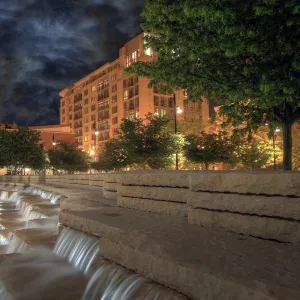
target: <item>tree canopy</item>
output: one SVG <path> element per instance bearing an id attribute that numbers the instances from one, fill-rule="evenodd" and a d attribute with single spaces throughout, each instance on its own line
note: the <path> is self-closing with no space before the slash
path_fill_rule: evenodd
<path id="1" fill-rule="evenodd" d="M 108 171 L 119 170 L 122 168 L 124 168 L 130 164 L 129 160 L 128 155 L 122 144 L 119 139 L 114 138 L 116 139 L 111 139 L 106 142 L 104 146 L 104 150 L 99 153 L 98 161 L 93 163 L 92 164 L 92 168 L 96 169 L 97 170 Z"/>
<path id="2" fill-rule="evenodd" d="M 247 141 L 244 140 L 244 142 L 239 144 L 237 148 L 237 153 L 238 161 L 239 165 L 243 168 L 250 169 L 248 168 L 255 169 L 261 168 L 267 166 L 270 161 L 272 157 L 272 150 L 267 144 L 263 142 L 259 142 L 255 140 Z"/>
<path id="3" fill-rule="evenodd" d="M 41 148 L 39 144 L 40 138 L 39 132 L 30 129 L 26 127 L 19 127 L 15 130 L 0 130 L 0 167 L 13 168 L 15 173 L 19 168 L 31 168 L 36 170 L 40 170 L 44 168 L 45 164 L 45 157 L 44 152 Z"/>
<path id="4" fill-rule="evenodd" d="M 77 171 L 82 172 L 89 170 L 89 160 L 88 156 L 85 152 L 78 148 L 76 144 L 73 144 L 60 141 L 56 146 L 56 148 L 48 151 L 49 165 L 57 170 L 63 170 L 67 172 L 72 173 Z"/>
<path id="5" fill-rule="evenodd" d="M 170 167 L 175 163 L 174 156 L 177 151 L 180 152 L 184 142 L 184 140 L 182 136 L 178 134 L 173 134 L 168 131 L 168 127 L 169 119 L 166 117 L 161 117 L 149 114 L 145 119 L 136 118 L 134 119 L 123 119 L 119 130 L 119 134 L 118 138 L 109 141 L 105 144 L 104 151 L 100 153 L 98 162 L 92 165 L 99 170 L 111 170 L 123 168 L 127 166 L 158 169 Z"/>
<path id="6" fill-rule="evenodd" d="M 150 78 L 150 85 L 165 86 L 170 90 L 177 89 L 186 89 L 191 100 L 195 100 L 203 96 L 216 101 L 223 106 L 220 112 L 226 115 L 227 123 L 231 123 L 235 126 L 243 125 L 244 132 L 256 130 L 265 122 L 279 122 L 283 128 L 284 142 L 284 158 L 283 163 L 284 169 L 291 169 L 292 145 L 291 126 L 300 116 L 300 6 L 297 0 L 282 1 L 274 0 L 235 1 L 229 0 L 220 1 L 215 0 L 146 0 L 143 16 L 146 22 L 141 26 L 145 31 L 151 33 L 147 38 L 147 47 L 151 47 L 158 55 L 158 59 L 153 62 L 138 62 L 127 71 L 136 75 Z"/>
<path id="7" fill-rule="evenodd" d="M 230 136 L 228 136 L 225 132 L 213 133 L 209 134 L 209 133 L 202 132 L 198 135 L 190 135 L 186 136 L 186 144 L 183 149 L 186 158 L 192 162 L 197 163 L 203 163 L 207 170 L 210 164 L 221 163 L 229 164 L 234 163 L 235 159 L 235 150 L 236 146 L 232 141 Z"/>
<path id="8" fill-rule="evenodd" d="M 129 163 L 157 169 L 164 168 L 172 165 L 173 163 L 175 153 L 180 151 L 183 144 L 183 138 L 178 134 L 171 134 L 167 129 L 169 121 L 169 117 L 161 117 L 150 114 L 147 115 L 145 120 L 138 118 L 132 120 L 124 119 L 120 127 L 120 134 L 119 138 L 123 148 L 127 152 Z"/>

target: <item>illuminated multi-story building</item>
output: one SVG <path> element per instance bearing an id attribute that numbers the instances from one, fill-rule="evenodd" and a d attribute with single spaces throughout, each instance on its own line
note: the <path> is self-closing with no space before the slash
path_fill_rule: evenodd
<path id="1" fill-rule="evenodd" d="M 119 51 L 119 57 L 114 61 L 107 63 L 78 81 L 72 86 L 63 89 L 60 93 L 61 98 L 60 105 L 60 125 L 70 125 L 71 129 L 74 133 L 79 146 L 86 151 L 91 151 L 95 146 L 100 148 L 104 141 L 117 136 L 117 131 L 123 118 L 130 118 L 139 117 L 143 118 L 149 113 L 157 114 L 161 116 L 166 115 L 174 116 L 174 102 L 173 98 L 166 94 L 162 94 L 155 88 L 148 88 L 149 79 L 137 77 L 124 74 L 124 69 L 137 61 L 149 62 L 155 59 L 155 54 L 149 49 L 144 50 L 144 32 L 130 41 L 123 47 Z M 184 112 L 178 118 L 190 121 L 196 119 L 200 119 L 206 122 L 209 117 L 209 109 L 206 101 L 191 103 L 185 103 L 186 96 L 183 90 L 181 91 L 176 91 L 176 106 L 180 107 Z"/>

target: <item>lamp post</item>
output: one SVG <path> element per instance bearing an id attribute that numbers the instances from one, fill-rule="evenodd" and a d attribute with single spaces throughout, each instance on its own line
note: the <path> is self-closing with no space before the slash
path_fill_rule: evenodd
<path id="1" fill-rule="evenodd" d="M 54 134 L 53 133 L 52 141 L 53 151 L 55 151 L 55 149 L 56 143 Z"/>
<path id="2" fill-rule="evenodd" d="M 52 141 L 52 145 L 53 149 L 52 147 L 53 151 L 55 151 L 56 142 L 54 134 L 53 133 Z M 53 175 L 55 175 L 55 169 L 53 165 Z"/>
<path id="3" fill-rule="evenodd" d="M 96 162 L 96 156 L 97 150 L 96 152 L 97 146 L 97 138 L 99 134 L 99 132 L 96 125 L 96 122 L 93 123 L 94 137 L 95 135 L 94 142 L 94 151 L 95 156 L 94 158 Z"/>
<path id="4" fill-rule="evenodd" d="M 177 114 L 180 114 L 184 111 L 179 107 L 177 106 L 176 99 L 176 95 L 174 92 L 173 96 L 174 108 L 174 131 L 176 135 L 178 133 L 177 124 Z M 178 153 L 176 150 L 176 170 L 180 169 L 179 168 L 179 162 Z"/>
<path id="5" fill-rule="evenodd" d="M 277 127 L 274 131 L 273 134 L 273 157 L 274 165 L 274 169 L 275 171 L 277 167 L 276 164 L 276 146 L 275 148 L 276 144 L 275 146 L 276 133 L 280 132 L 280 128 Z"/>

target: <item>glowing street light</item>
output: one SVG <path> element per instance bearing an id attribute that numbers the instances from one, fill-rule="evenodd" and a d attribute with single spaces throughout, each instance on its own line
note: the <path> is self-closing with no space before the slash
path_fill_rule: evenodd
<path id="1" fill-rule="evenodd" d="M 94 122 L 93 124 L 94 136 L 95 134 L 94 143 L 94 150 L 90 150 L 92 151 L 90 152 L 91 156 L 94 156 L 95 154 L 95 158 L 94 158 L 96 162 L 96 150 L 97 146 L 96 148 L 97 144 L 96 145 L 97 141 L 97 138 L 99 134 L 99 130 L 97 128 L 96 122 Z M 94 154 L 91 154 L 92 153 Z"/>
<path id="2" fill-rule="evenodd" d="M 179 115 L 183 113 L 183 109 L 178 106 L 176 108 L 176 114 L 180 114 Z"/>
<path id="3" fill-rule="evenodd" d="M 182 114 L 183 112 L 183 111 L 180 107 L 176 105 L 176 94 L 174 93 L 173 95 L 174 109 L 175 107 L 174 112 L 174 131 L 176 135 L 177 133 L 177 114 Z M 179 168 L 179 163 L 178 154 L 176 151 L 176 170 L 180 169 Z"/>
<path id="4" fill-rule="evenodd" d="M 55 147 L 57 143 L 56 142 L 54 134 L 53 133 L 52 142 L 53 150 L 55 150 Z"/>
<path id="5" fill-rule="evenodd" d="M 273 154 L 274 168 L 276 171 L 276 147 L 275 143 L 276 137 L 276 133 L 280 132 L 280 128 L 278 127 L 277 126 L 273 133 Z"/>

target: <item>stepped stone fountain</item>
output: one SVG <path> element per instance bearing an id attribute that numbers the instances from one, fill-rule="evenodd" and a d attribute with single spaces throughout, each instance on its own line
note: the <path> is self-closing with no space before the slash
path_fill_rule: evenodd
<path id="1" fill-rule="evenodd" d="M 199 299 L 292 299 L 300 299 L 299 273 L 300 269 L 299 254 L 300 232 L 300 172 L 250 172 L 242 171 L 234 172 L 136 171 L 105 174 L 47 176 L 42 178 L 26 179 L 26 185 L 30 182 L 30 189 L 46 199 L 50 194 L 58 196 L 60 209 L 59 218 L 61 235 L 54 248 L 57 255 L 63 257 L 90 278 L 82 295 L 83 299 L 93 299 L 91 295 L 110 295 L 111 299 L 125 299 L 140 299 L 136 295 L 144 295 L 142 299 L 154 299 L 155 295 L 161 295 L 159 299 L 182 299 L 186 298 Z M 42 203 L 33 206 L 28 216 L 41 217 L 40 211 L 47 209 L 46 205 Z M 4 181 L 16 184 L 15 188 L 25 186 L 22 178 L 5 176 Z M 43 212 L 48 221 L 53 221 L 54 214 Z M 30 221 L 40 226 L 39 222 L 47 222 L 43 219 Z M 158 290 L 154 289 L 153 281 L 159 283 Z M 24 198 L 28 205 L 33 205 Z M 110 281 L 103 280 L 108 276 Z M 81 240 L 83 244 L 75 244 Z"/>

